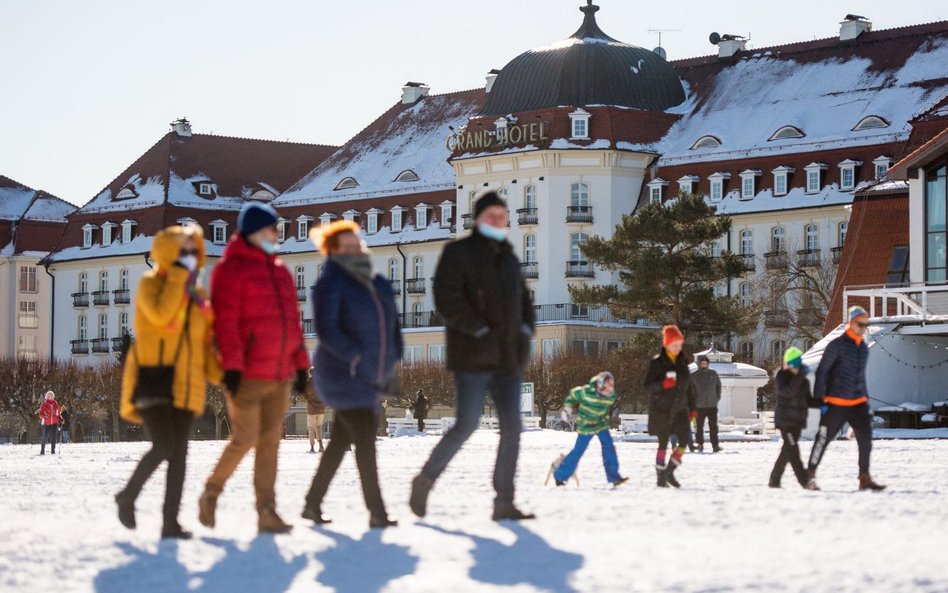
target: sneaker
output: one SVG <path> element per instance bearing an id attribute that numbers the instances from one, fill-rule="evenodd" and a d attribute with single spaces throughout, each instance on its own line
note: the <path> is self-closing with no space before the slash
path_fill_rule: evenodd
<path id="1" fill-rule="evenodd" d="M 564 486 L 566 485 L 566 481 L 560 480 L 555 480 L 555 484 L 557 487 Z"/>
<path id="2" fill-rule="evenodd" d="M 292 530 L 292 526 L 283 521 L 276 512 L 274 506 L 268 505 L 258 509 L 258 529 L 260 533 L 272 533 L 277 534 L 288 533 Z"/>
<path id="3" fill-rule="evenodd" d="M 514 521 L 531 520 L 537 517 L 531 513 L 525 513 L 516 508 L 512 503 L 505 503 L 503 504 L 495 505 L 492 517 L 492 521 L 502 521 L 509 520 Z"/>
<path id="4" fill-rule="evenodd" d="M 161 539 L 178 539 L 187 540 L 192 539 L 193 535 L 192 532 L 185 530 L 179 525 L 174 525 L 174 526 L 163 528 L 161 535 Z"/>
<path id="5" fill-rule="evenodd" d="M 819 491 L 820 489 L 815 479 L 816 478 L 810 478 L 804 487 L 806 490 L 815 491 Z"/>
<path id="6" fill-rule="evenodd" d="M 129 529 L 136 529 L 136 522 L 134 500 L 127 497 L 121 492 L 115 496 L 115 501 L 118 506 L 118 517 L 121 524 Z"/>
<path id="7" fill-rule="evenodd" d="M 314 505 L 306 504 L 302 513 L 302 518 L 310 520 L 319 525 L 329 524 L 333 521 L 322 513 L 319 505 Z"/>
<path id="8" fill-rule="evenodd" d="M 722 448 L 719 446 L 714 446 L 712 452 L 714 453 L 718 453 L 722 451 Z"/>
<path id="9" fill-rule="evenodd" d="M 414 514 L 420 518 L 425 517 L 426 513 L 427 499 L 435 481 L 422 472 L 417 475 L 413 480 L 409 503 L 411 509 Z"/>
<path id="10" fill-rule="evenodd" d="M 776 481 L 772 480 L 768 484 L 770 488 L 781 488 L 781 484 L 780 481 Z"/>
<path id="11" fill-rule="evenodd" d="M 393 527 L 398 525 L 397 521 L 389 518 L 386 514 L 371 514 L 369 525 L 370 529 L 383 529 L 389 527 Z"/>
<path id="12" fill-rule="evenodd" d="M 613 487 L 617 487 L 629 481 L 629 477 L 620 477 L 619 479 L 613 482 L 612 483 Z"/>
<path id="13" fill-rule="evenodd" d="M 206 488 L 199 499 L 199 522 L 203 525 L 210 528 L 214 528 L 216 523 L 216 509 L 219 493 Z"/>

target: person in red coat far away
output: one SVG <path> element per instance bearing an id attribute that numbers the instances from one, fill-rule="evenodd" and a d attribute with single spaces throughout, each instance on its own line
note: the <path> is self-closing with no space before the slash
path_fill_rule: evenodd
<path id="1" fill-rule="evenodd" d="M 211 299 L 215 317 L 214 331 L 221 360 L 232 428 L 231 437 L 199 500 L 199 521 L 207 527 L 215 526 L 217 500 L 225 485 L 243 457 L 251 448 L 255 448 L 254 483 L 260 532 L 285 533 L 292 529 L 276 514 L 275 493 L 278 449 L 283 431 L 283 419 L 289 409 L 291 388 L 301 394 L 306 390 L 310 365 L 300 325 L 295 285 L 291 274 L 276 254 L 278 250 L 277 212 L 267 204 L 249 202 L 241 209 L 238 219 L 238 234 L 232 237 L 211 277 Z"/>
<path id="2" fill-rule="evenodd" d="M 42 427 L 41 440 L 41 450 L 40 455 L 44 455 L 46 442 L 50 442 L 52 455 L 56 453 L 55 449 L 60 421 L 60 406 L 55 400 L 55 396 L 53 391 L 46 392 L 44 401 L 37 413 L 40 418 Z"/>

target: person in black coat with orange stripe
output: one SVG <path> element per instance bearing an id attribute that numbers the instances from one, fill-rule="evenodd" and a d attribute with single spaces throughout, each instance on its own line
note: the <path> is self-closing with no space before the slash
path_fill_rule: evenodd
<path id="1" fill-rule="evenodd" d="M 771 473 L 769 484 L 770 488 L 779 488 L 786 465 L 790 464 L 800 485 L 806 488 L 808 476 L 799 452 L 799 439 L 802 431 L 806 426 L 809 407 L 818 407 L 822 404 L 821 400 L 812 397 L 809 381 L 807 377 L 808 370 L 802 363 L 802 350 L 791 346 L 784 355 L 784 367 L 775 375 L 776 405 L 774 419 L 775 426 L 780 432 L 782 443 L 781 451 Z"/>

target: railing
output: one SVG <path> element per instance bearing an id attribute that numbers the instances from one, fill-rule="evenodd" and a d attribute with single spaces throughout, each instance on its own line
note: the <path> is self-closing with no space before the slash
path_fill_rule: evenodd
<path id="1" fill-rule="evenodd" d="M 108 290 L 103 290 L 99 291 L 91 292 L 93 299 L 93 304 L 96 306 L 108 306 L 110 302 L 110 294 Z"/>
<path id="2" fill-rule="evenodd" d="M 594 277 L 594 270 L 593 265 L 586 261 L 567 261 L 566 272 L 566 278 L 590 278 Z"/>
<path id="3" fill-rule="evenodd" d="M 567 209 L 566 223 L 592 223 L 593 221 L 592 206 L 569 206 Z"/>
<path id="4" fill-rule="evenodd" d="M 113 291 L 113 299 L 115 304 L 130 304 L 130 289 L 117 289 Z"/>
<path id="5" fill-rule="evenodd" d="M 789 327 L 789 315 L 787 311 L 776 310 L 774 311 L 764 311 L 764 324 L 766 328 L 785 328 Z"/>
<path id="6" fill-rule="evenodd" d="M 807 327 L 822 327 L 825 322 L 825 314 L 818 308 L 809 306 L 799 309 L 798 318 L 799 325 Z"/>
<path id="7" fill-rule="evenodd" d="M 296 289 L 297 300 L 300 302 L 305 302 L 307 299 L 307 288 L 303 286 L 297 286 Z"/>
<path id="8" fill-rule="evenodd" d="M 521 262 L 522 270 L 522 274 L 524 278 L 538 278 L 539 274 L 537 262 Z"/>
<path id="9" fill-rule="evenodd" d="M 831 251 L 832 261 L 835 264 L 839 264 L 843 250 L 843 246 L 837 246 L 839 247 L 834 247 L 829 251 Z"/>
<path id="10" fill-rule="evenodd" d="M 98 338 L 91 340 L 92 351 L 94 354 L 107 353 L 110 351 L 110 340 L 107 338 Z"/>
<path id="11" fill-rule="evenodd" d="M 572 304 L 551 304 L 549 305 L 533 305 L 534 315 L 536 323 L 549 322 L 582 321 L 600 323 L 613 323 L 627 325 L 646 326 L 650 325 L 643 320 L 633 321 L 614 315 L 606 306 L 591 306 Z M 444 326 L 444 319 L 434 310 L 415 313 L 410 312 L 400 316 L 403 328 L 416 328 L 439 327 Z"/>
<path id="12" fill-rule="evenodd" d="M 121 352 L 123 347 L 124 339 L 123 337 L 111 337 L 112 352 Z"/>
<path id="13" fill-rule="evenodd" d="M 538 208 L 523 208 L 516 211 L 518 218 L 518 225 L 534 225 L 538 224 Z"/>
<path id="14" fill-rule="evenodd" d="M 403 328 L 413 328 L 436 327 L 440 327 L 444 325 L 444 321 L 440 314 L 435 311 L 424 311 L 415 313 L 411 312 L 400 315 L 401 324 Z"/>
<path id="15" fill-rule="evenodd" d="M 73 306 L 77 308 L 82 307 L 88 307 L 90 301 L 88 292 L 78 292 L 76 293 L 72 293 L 73 302 Z"/>
<path id="16" fill-rule="evenodd" d="M 785 269 L 788 265 L 787 253 L 784 251 L 777 251 L 764 254 L 766 269 L 772 270 L 781 269 Z"/>
<path id="17" fill-rule="evenodd" d="M 936 320 L 940 322 L 948 321 L 948 284 L 924 284 L 918 285 L 894 287 L 880 286 L 870 287 L 862 286 L 848 287 L 844 288 L 842 316 L 844 321 L 849 305 L 854 298 L 866 307 L 871 318 L 885 320 L 891 318 L 911 316 L 919 319 L 923 324 Z"/>
<path id="18" fill-rule="evenodd" d="M 408 294 L 424 294 L 426 290 L 425 278 L 415 278 L 411 279 L 406 279 L 406 290 Z"/>
<path id="19" fill-rule="evenodd" d="M 755 254 L 751 253 L 743 253 L 738 257 L 741 257 L 743 262 L 743 268 L 745 272 L 754 272 L 756 269 L 756 258 Z"/>
<path id="20" fill-rule="evenodd" d="M 88 354 L 90 344 L 88 340 L 70 340 L 71 350 L 72 354 Z"/>
<path id="21" fill-rule="evenodd" d="M 401 294 L 401 281 L 399 280 L 390 280 L 390 282 L 392 286 L 393 294 L 397 295 Z"/>
<path id="22" fill-rule="evenodd" d="M 796 252 L 798 257 L 798 264 L 803 267 L 818 267 L 821 263 L 821 249 L 810 249 L 808 250 L 799 250 Z"/>
<path id="23" fill-rule="evenodd" d="M 302 323 L 302 330 L 305 335 L 315 335 L 315 324 L 313 319 L 304 319 Z"/>
<path id="24" fill-rule="evenodd" d="M 474 224 L 473 223 L 473 214 L 462 214 L 461 216 L 463 229 L 467 230 L 473 228 Z"/>

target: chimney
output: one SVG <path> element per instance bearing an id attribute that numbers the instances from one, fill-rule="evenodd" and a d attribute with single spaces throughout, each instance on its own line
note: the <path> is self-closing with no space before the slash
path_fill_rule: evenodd
<path id="1" fill-rule="evenodd" d="M 401 103 L 404 105 L 412 105 L 418 102 L 421 98 L 426 97 L 431 88 L 423 83 L 413 82 L 407 82 L 402 88 L 402 96 Z"/>
<path id="2" fill-rule="evenodd" d="M 720 37 L 720 41 L 717 43 L 719 51 L 719 58 L 731 57 L 739 51 L 744 51 L 748 39 L 739 35 L 725 34 Z"/>
<path id="3" fill-rule="evenodd" d="M 490 93 L 495 82 L 501 70 L 495 69 L 491 69 L 486 77 L 485 93 Z"/>
<path id="4" fill-rule="evenodd" d="M 871 31 L 872 23 L 865 17 L 848 13 L 840 23 L 840 41 L 850 41 L 859 37 L 862 33 Z"/>
<path id="5" fill-rule="evenodd" d="M 191 126 L 190 123 L 186 118 L 182 117 L 170 123 L 172 131 L 176 133 L 179 137 L 188 138 L 192 136 Z"/>

